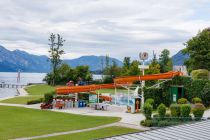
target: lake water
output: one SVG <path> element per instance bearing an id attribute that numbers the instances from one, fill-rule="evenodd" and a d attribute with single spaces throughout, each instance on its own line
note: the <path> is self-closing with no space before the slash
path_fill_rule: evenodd
<path id="1" fill-rule="evenodd" d="M 29 83 L 45 83 L 42 81 L 46 74 L 47 73 L 20 73 L 20 82 L 19 84 L 23 85 L 27 85 Z M 0 83 L 13 84 L 17 84 L 17 79 L 18 73 L 12 72 L 0 72 Z M 16 89 L 10 89 L 4 88 L 0 88 L 0 98 L 15 96 L 17 93 Z M 96 79 L 100 79 L 103 77 L 100 75 L 93 75 L 93 79 L 96 80 Z"/>

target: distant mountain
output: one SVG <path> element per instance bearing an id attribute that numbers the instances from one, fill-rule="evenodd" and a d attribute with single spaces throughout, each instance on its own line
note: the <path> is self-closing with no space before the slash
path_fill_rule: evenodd
<path id="1" fill-rule="evenodd" d="M 82 56 L 82 57 L 70 60 L 64 60 L 64 63 L 66 63 L 73 67 L 75 67 L 79 65 L 87 65 L 89 66 L 91 71 L 95 71 L 103 69 L 102 68 L 102 60 L 104 64 L 105 67 L 105 58 L 107 57 L 103 56 L 96 56 L 92 55 L 90 56 Z M 110 58 L 109 62 L 111 65 L 114 60 L 118 66 L 122 66 L 123 65 L 122 62 L 117 59 L 113 58 Z"/>
<path id="2" fill-rule="evenodd" d="M 23 51 L 18 50 L 10 51 L 6 49 L 2 46 L 0 46 L 0 71 L 7 72 L 15 72 L 19 70 L 26 72 L 46 72 L 50 70 L 50 66 L 49 62 L 47 62 L 48 57 L 46 56 L 40 56 L 29 54 Z"/>
<path id="3" fill-rule="evenodd" d="M 48 60 L 48 57 L 43 55 L 42 56 L 34 55 L 28 53 L 23 51 L 18 50 L 10 51 L 6 49 L 2 46 L 0 46 L 0 71 L 3 72 L 16 72 L 19 70 L 21 70 L 23 72 L 49 72 L 50 70 L 50 64 Z M 63 63 L 66 63 L 70 65 L 71 67 L 75 67 L 79 65 L 87 65 L 89 66 L 91 71 L 101 70 L 102 65 L 101 64 L 102 58 L 105 62 L 105 56 L 95 56 L 91 55 L 93 56 L 83 56 L 79 58 L 70 60 L 64 60 Z M 110 58 L 110 62 L 111 64 L 113 59 L 120 67 L 122 64 L 122 62 L 114 58 Z"/>
<path id="4" fill-rule="evenodd" d="M 180 65 L 178 66 L 183 65 L 184 65 L 184 61 L 188 59 L 189 57 L 189 55 L 181 53 L 183 52 L 181 51 L 178 52 L 178 53 L 173 56 L 172 55 L 172 59 L 173 65 L 178 65 L 176 66 Z"/>

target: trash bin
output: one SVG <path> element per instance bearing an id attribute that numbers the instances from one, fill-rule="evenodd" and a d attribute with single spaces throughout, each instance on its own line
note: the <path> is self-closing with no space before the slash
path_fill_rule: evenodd
<path id="1" fill-rule="evenodd" d="M 79 107 L 83 107 L 83 105 L 82 101 L 79 101 Z"/>

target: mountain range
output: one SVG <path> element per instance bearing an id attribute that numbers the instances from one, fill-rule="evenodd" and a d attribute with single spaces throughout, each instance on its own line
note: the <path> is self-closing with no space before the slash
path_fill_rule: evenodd
<path id="1" fill-rule="evenodd" d="M 47 56 L 43 55 L 40 56 L 27 53 L 28 52 L 17 50 L 11 51 L 0 45 L 0 72 L 18 72 L 16 71 L 20 70 L 23 72 L 49 72 L 50 70 L 50 63 Z M 79 65 L 87 65 L 89 66 L 91 71 L 97 71 L 102 69 L 102 63 L 101 65 L 102 59 L 105 65 L 105 56 L 96 56 L 92 55 L 90 56 L 82 56 L 78 58 L 74 59 L 67 59 L 63 60 L 63 63 L 68 63 L 71 67 L 75 67 Z M 173 56 L 172 57 L 173 65 L 183 65 L 185 60 L 190 57 L 188 55 L 184 55 L 180 50 L 178 53 Z M 109 59 L 110 64 L 114 60 L 118 66 L 122 66 L 123 64 L 119 59 L 109 57 L 110 61 Z"/>
<path id="2" fill-rule="evenodd" d="M 21 70 L 23 72 L 49 72 L 50 70 L 50 62 L 48 61 L 48 57 L 44 55 L 39 56 L 30 54 L 24 51 L 16 50 L 12 51 L 8 50 L 2 46 L 0 46 L 0 71 L 3 72 L 16 72 L 19 70 Z M 103 69 L 102 68 L 102 63 L 101 65 L 102 59 L 105 64 L 105 56 L 96 56 L 92 55 L 90 56 L 84 56 L 74 59 L 67 59 L 63 60 L 63 63 L 66 63 L 70 65 L 71 67 L 75 67 L 79 65 L 87 65 L 89 66 L 91 71 L 95 71 Z M 115 58 L 111 58 L 110 56 L 109 61 L 111 65 L 112 61 L 115 61 L 118 66 L 122 66 L 122 62 L 119 60 Z"/>
<path id="3" fill-rule="evenodd" d="M 188 59 L 189 57 L 189 55 L 185 54 L 182 53 L 182 50 L 180 50 L 177 54 L 173 55 L 172 58 L 173 65 L 179 66 L 184 65 L 184 61 Z"/>

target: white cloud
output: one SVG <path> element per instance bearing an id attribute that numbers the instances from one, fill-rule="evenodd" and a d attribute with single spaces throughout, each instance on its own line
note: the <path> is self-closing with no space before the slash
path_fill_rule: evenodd
<path id="1" fill-rule="evenodd" d="M 183 43 L 196 34 L 198 30 L 209 26 L 210 20 L 210 16 L 205 12 L 210 10 L 210 2 L 207 0 L 157 0 L 149 0 L 145 1 L 141 0 L 58 0 L 60 1 L 52 0 L 30 0 L 10 0 L 8 1 L 0 1 L 1 10 L 0 11 L 1 14 L 0 19 L 0 43 L 10 50 L 17 49 L 25 50 L 30 53 L 41 55 L 42 54 L 46 55 L 48 52 L 48 37 L 51 32 L 60 33 L 66 40 L 64 49 L 66 53 L 62 58 L 74 58 L 83 55 L 104 55 L 108 54 L 113 57 L 121 59 L 125 56 L 130 56 L 133 58 L 138 58 L 138 52 L 143 51 L 147 51 L 151 54 L 154 49 L 158 54 L 164 48 L 170 49 L 172 55 L 184 47 Z"/>

